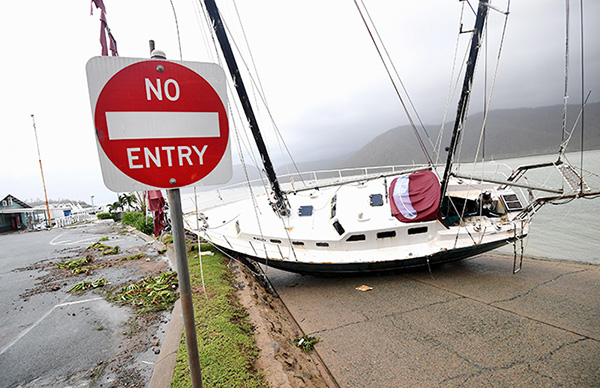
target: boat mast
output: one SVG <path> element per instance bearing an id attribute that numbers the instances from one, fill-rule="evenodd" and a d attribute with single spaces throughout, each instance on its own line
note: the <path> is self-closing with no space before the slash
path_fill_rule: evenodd
<path id="1" fill-rule="evenodd" d="M 279 214 L 284 216 L 289 215 L 289 204 L 286 195 L 281 189 L 277 177 L 262 136 L 247 92 L 222 21 L 219 11 L 214 0 L 204 0 L 205 6 L 213 24 L 213 27 L 221 48 L 238 95 L 249 123 L 254 138 L 261 156 L 264 167 L 273 192 L 275 201 L 272 205 L 274 210 Z"/>
<path id="2" fill-rule="evenodd" d="M 477 13 L 475 25 L 472 36 L 470 49 L 461 96 L 458 105 L 456 118 L 450 145 L 447 150 L 448 154 L 446 165 L 441 183 L 441 194 L 440 209 L 447 190 L 448 182 L 452 167 L 454 157 L 457 145 L 460 139 L 467 110 L 470 96 L 475 68 L 479 50 L 481 43 L 481 38 L 488 11 L 488 6 L 489 0 L 480 0 Z"/>

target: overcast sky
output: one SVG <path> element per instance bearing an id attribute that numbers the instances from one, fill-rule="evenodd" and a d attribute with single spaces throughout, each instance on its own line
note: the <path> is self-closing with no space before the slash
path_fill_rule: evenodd
<path id="1" fill-rule="evenodd" d="M 116 196 L 104 187 L 99 166 L 84 65 L 92 57 L 100 55 L 98 10 L 90 17 L 90 2 L 85 0 L 32 1 L 4 1 L 0 8 L 0 36 L 2 42 L 0 124 L 0 197 L 11 194 L 21 199 L 43 198 L 43 194 L 31 114 L 35 117 L 49 198 L 69 198 L 89 201 L 94 194 L 96 204 L 113 202 Z M 255 0 L 238 2 L 237 6 L 271 112 L 296 161 L 318 160 L 354 150 L 348 148 L 347 138 L 366 142 L 378 134 L 407 121 L 353 2 L 349 0 L 308 0 L 298 1 Z M 454 0 L 406 1 L 364 0 L 400 75 L 421 117 L 426 124 L 439 124 L 443 120 L 463 3 Z M 562 104 L 564 85 L 565 0 L 521 0 L 511 2 L 506 37 L 492 103 L 493 108 L 535 107 Z M 105 0 L 109 25 L 118 43 L 119 55 L 125 57 L 148 57 L 148 40 L 152 38 L 171 60 L 180 58 L 173 12 L 169 0 Z M 173 0 L 180 28 L 183 60 L 213 62 L 196 0 Z M 586 90 L 592 90 L 592 101 L 600 101 L 600 1 L 587 1 L 584 5 Z M 570 103 L 580 102 L 580 68 L 579 1 L 571 5 L 571 45 Z M 490 15 L 487 57 L 488 91 L 496 60 L 503 15 L 493 10 Z M 470 113 L 483 110 L 483 61 L 480 62 Z M 233 1 L 218 1 L 232 31 L 239 37 L 240 28 L 234 19 Z M 474 14 L 467 7 L 463 16 L 464 29 L 470 29 L 474 21 Z M 459 59 L 464 55 L 468 33 L 459 39 Z M 492 2 L 497 8 L 506 9 L 506 0 Z M 456 109 L 453 103 L 448 119 L 452 118 Z M 280 157 L 274 152 L 276 164 Z"/>

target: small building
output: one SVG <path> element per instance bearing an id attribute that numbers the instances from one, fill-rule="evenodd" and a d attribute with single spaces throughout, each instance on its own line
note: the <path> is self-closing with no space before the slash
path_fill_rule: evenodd
<path id="1" fill-rule="evenodd" d="M 9 194 L 5 198 L 0 201 L 0 232 L 4 232 L 14 230 L 32 229 L 35 218 L 35 211 L 33 207 Z"/>

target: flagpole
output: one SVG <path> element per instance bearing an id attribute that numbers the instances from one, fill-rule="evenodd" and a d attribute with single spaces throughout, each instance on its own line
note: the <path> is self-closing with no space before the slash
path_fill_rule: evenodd
<path id="1" fill-rule="evenodd" d="M 32 119 L 33 123 L 33 127 L 36 141 L 38 156 L 42 180 L 45 199 L 47 213 L 48 215 L 49 227 L 52 228 L 52 224 L 47 194 L 44 176 L 40 151 L 39 144 L 35 122 L 34 114 L 31 114 Z"/>

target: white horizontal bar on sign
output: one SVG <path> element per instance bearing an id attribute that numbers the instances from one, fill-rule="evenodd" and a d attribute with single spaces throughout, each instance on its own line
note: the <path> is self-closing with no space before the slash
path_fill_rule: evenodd
<path id="1" fill-rule="evenodd" d="M 195 138 L 220 137 L 219 120 L 218 112 L 152 112 L 134 111 L 124 112 L 106 111 L 106 116 L 109 140 L 118 140 L 146 139 L 169 138 Z"/>

